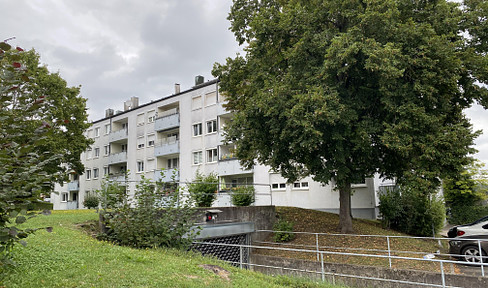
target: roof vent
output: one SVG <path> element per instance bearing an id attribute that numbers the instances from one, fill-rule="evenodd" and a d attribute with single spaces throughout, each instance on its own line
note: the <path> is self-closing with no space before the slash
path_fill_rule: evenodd
<path id="1" fill-rule="evenodd" d="M 180 84 L 176 83 L 175 83 L 174 87 L 175 85 L 175 94 L 179 94 L 180 92 Z"/>
<path id="2" fill-rule="evenodd" d="M 195 77 L 195 86 L 199 85 L 204 83 L 204 77 L 200 75 L 199 75 Z"/>
<path id="3" fill-rule="evenodd" d="M 105 117 L 107 118 L 114 115 L 114 110 L 112 109 L 106 109 L 105 113 Z"/>

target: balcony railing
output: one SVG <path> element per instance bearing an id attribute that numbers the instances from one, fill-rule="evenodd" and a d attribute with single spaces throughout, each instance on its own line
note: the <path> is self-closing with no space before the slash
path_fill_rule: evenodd
<path id="1" fill-rule="evenodd" d="M 79 182 L 78 180 L 74 180 L 68 183 L 68 191 L 78 191 L 79 189 Z"/>
<path id="2" fill-rule="evenodd" d="M 114 164 L 127 162 L 127 152 L 125 151 L 123 152 L 111 154 L 109 156 L 109 164 Z"/>
<path id="3" fill-rule="evenodd" d="M 218 116 L 225 115 L 231 113 L 231 112 L 224 107 L 223 108 L 223 103 L 221 102 L 219 102 L 217 108 L 218 106 L 217 111 Z"/>
<path id="4" fill-rule="evenodd" d="M 122 130 L 115 131 L 110 133 L 109 136 L 109 142 L 114 142 L 126 139 L 128 138 L 128 130 L 126 129 L 120 129 Z"/>
<path id="5" fill-rule="evenodd" d="M 154 178 L 155 181 L 170 182 L 175 181 L 179 181 L 180 177 L 179 173 L 179 169 L 178 169 L 174 168 L 176 169 L 157 170 L 155 171 Z M 164 174 L 162 175 L 161 176 L 161 171 L 164 171 Z"/>
<path id="6" fill-rule="evenodd" d="M 235 175 L 242 174 L 246 174 L 253 173 L 253 169 L 246 170 L 240 165 L 238 159 L 229 157 L 228 158 L 224 156 L 219 160 L 218 167 L 218 172 L 219 176 Z"/>
<path id="7" fill-rule="evenodd" d="M 176 114 L 173 114 L 156 118 L 154 126 L 155 131 L 159 131 L 166 130 L 179 127 L 180 125 L 179 113 L 174 113 Z"/>
<path id="8" fill-rule="evenodd" d="M 67 204 L 67 209 L 70 210 L 78 209 L 79 208 L 78 203 L 78 201 L 68 201 Z"/>
<path id="9" fill-rule="evenodd" d="M 180 151 L 179 145 L 179 141 L 175 139 L 177 138 L 171 139 L 172 137 L 169 139 L 161 141 L 157 141 L 155 144 L 154 153 L 155 157 L 168 155 L 175 154 L 179 153 Z"/>

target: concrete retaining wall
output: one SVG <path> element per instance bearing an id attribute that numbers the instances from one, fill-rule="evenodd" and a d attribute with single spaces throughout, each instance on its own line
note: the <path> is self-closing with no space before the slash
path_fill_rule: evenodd
<path id="1" fill-rule="evenodd" d="M 327 273 L 334 273 L 369 277 L 417 282 L 439 285 L 443 284 L 442 283 L 441 273 L 426 272 L 411 270 L 390 269 L 376 266 L 365 266 L 334 263 L 324 263 L 324 271 Z M 251 254 L 251 264 L 254 264 L 312 271 L 321 271 L 321 262 L 296 259 L 276 257 Z M 385 281 L 354 278 L 329 275 L 326 274 L 325 279 L 329 282 L 341 283 L 353 287 L 380 287 L 384 288 L 415 287 L 419 285 L 405 284 Z M 445 274 L 445 282 L 447 286 L 478 288 L 476 287 L 488 287 L 488 277 L 481 277 L 449 274 Z M 267 274 L 274 275 L 287 275 L 312 278 L 313 279 L 321 279 L 321 273 L 311 273 L 270 268 L 255 266 L 251 266 L 253 270 Z M 435 287 L 433 286 L 421 286 L 424 287 Z"/>
<path id="2" fill-rule="evenodd" d="M 205 211 L 211 209 L 217 209 L 222 211 L 218 216 L 216 223 L 236 222 L 254 222 L 254 226 L 256 230 L 272 230 L 274 224 L 276 220 L 276 215 L 275 206 L 250 206 L 246 207 L 222 207 L 202 208 L 198 208 L 197 213 L 198 217 L 197 222 L 202 222 L 204 219 Z M 262 241 L 267 237 L 267 233 L 253 233 L 252 237 L 252 241 Z"/>

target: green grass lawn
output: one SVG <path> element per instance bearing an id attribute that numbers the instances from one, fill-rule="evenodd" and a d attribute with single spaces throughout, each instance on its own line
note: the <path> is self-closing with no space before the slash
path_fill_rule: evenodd
<path id="1" fill-rule="evenodd" d="M 306 281 L 302 279 L 296 279 L 280 277 L 272 277 L 257 273 L 232 267 L 214 259 L 203 257 L 197 254 L 168 249 L 152 249 L 140 250 L 117 246 L 110 243 L 97 241 L 81 230 L 76 224 L 97 219 L 98 215 L 92 210 L 80 210 L 76 211 L 54 211 L 52 215 L 46 216 L 39 216 L 29 220 L 23 227 L 42 227 L 53 226 L 53 232 L 49 233 L 43 230 L 27 238 L 27 248 L 17 244 L 15 251 L 15 260 L 19 266 L 0 274 L 0 286 L 11 288 L 16 287 L 150 287 L 340 287 L 326 284 Z M 230 272 L 229 276 L 230 280 L 223 279 L 214 273 L 201 267 L 202 264 L 209 264 L 218 265 Z"/>

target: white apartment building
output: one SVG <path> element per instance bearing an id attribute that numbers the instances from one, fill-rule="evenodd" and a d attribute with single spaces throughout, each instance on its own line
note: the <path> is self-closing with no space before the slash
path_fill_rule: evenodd
<path id="1" fill-rule="evenodd" d="M 255 205 L 295 206 L 338 213 L 339 207 L 339 193 L 333 189 L 333 182 L 325 186 L 307 177 L 289 185 L 285 179 L 278 174 L 270 172 L 268 166 L 256 165 L 250 170 L 244 170 L 233 156 L 233 145 L 222 145 L 223 127 L 231 120 L 231 114 L 222 105 L 226 99 L 218 92 L 218 80 L 204 82 L 203 77 L 197 75 L 194 87 L 180 93 L 180 86 L 175 84 L 175 94 L 139 106 L 137 96 L 124 103 L 124 111 L 106 110 L 105 118 L 95 121 L 86 133 L 95 142 L 81 157 L 86 169 L 83 175 L 71 175 L 70 182 L 62 186 L 56 184 L 55 191 L 51 197 L 55 209 L 82 209 L 85 196 L 101 187 L 101 182 L 106 175 L 113 179 L 123 180 L 123 173 L 129 170 L 129 187 L 133 194 L 136 182 L 143 176 L 150 179 L 169 181 L 173 171 L 181 185 L 191 182 L 198 170 L 205 175 L 215 171 L 219 178 L 219 193 L 214 206 L 232 206 L 226 188 L 240 184 L 253 184 L 257 193 Z M 363 218 L 375 218 L 378 201 L 375 192 L 378 188 L 379 179 L 370 178 L 363 183 L 355 184 L 352 199 L 353 216 Z M 159 173 L 163 168 L 169 172 L 163 176 Z"/>

